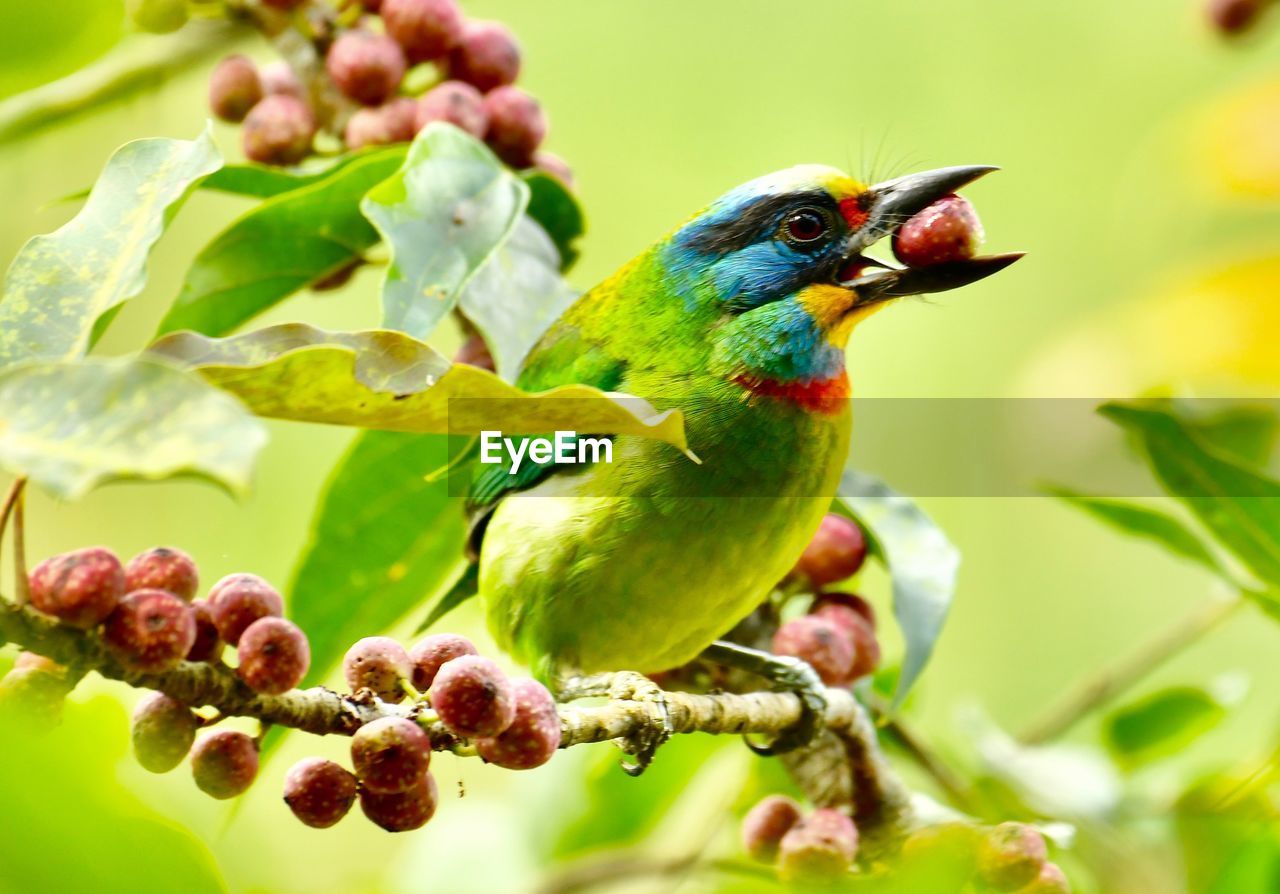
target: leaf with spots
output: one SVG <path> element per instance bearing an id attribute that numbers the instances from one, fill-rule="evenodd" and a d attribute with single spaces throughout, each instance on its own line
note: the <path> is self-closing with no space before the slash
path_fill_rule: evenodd
<path id="1" fill-rule="evenodd" d="M 67 224 L 52 233 L 33 237 L 21 250 L 9 269 L 0 301 L 0 367 L 25 360 L 72 360 L 85 355 L 100 330 L 95 328 L 101 318 L 145 287 L 147 255 L 196 183 L 221 166 L 220 156 L 207 131 L 195 140 L 147 139 L 127 143 L 112 155 L 83 208 Z"/>
<path id="2" fill-rule="evenodd" d="M 191 374 L 143 357 L 19 364 L 0 371 L 0 465 L 14 474 L 26 476 L 59 498 L 76 500 L 100 484 L 119 479 L 158 480 L 181 476 L 204 478 L 240 495 L 247 490 L 254 458 L 266 441 L 265 428 L 239 402 Z"/>

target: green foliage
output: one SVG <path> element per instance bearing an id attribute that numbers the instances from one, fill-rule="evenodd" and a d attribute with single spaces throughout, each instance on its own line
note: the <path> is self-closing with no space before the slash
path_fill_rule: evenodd
<path id="1" fill-rule="evenodd" d="M 1280 418 L 1270 407 L 1260 406 L 1239 405 L 1229 406 L 1202 418 L 1189 420 L 1194 429 L 1207 443 L 1249 465 L 1265 466 L 1273 454 L 1280 428 Z"/>
<path id="2" fill-rule="evenodd" d="M 354 152 L 347 153 L 332 159 L 326 159 L 300 167 L 286 168 L 253 163 L 227 165 L 204 180 L 201 188 L 254 198 L 267 199 L 313 185 L 329 178 L 338 172 L 355 164 L 363 164 L 370 156 L 403 158 L 408 148 L 403 146 L 393 147 L 373 146 Z"/>
<path id="3" fill-rule="evenodd" d="M 189 329 L 211 335 L 224 335 L 318 279 L 328 276 L 357 261 L 378 241 L 378 235 L 359 212 L 360 197 L 395 171 L 404 153 L 394 149 L 368 154 L 307 185 L 266 200 L 235 222 L 201 251 L 188 271 L 180 294 L 159 328 L 161 333 Z"/>
<path id="4" fill-rule="evenodd" d="M 1204 689 L 1193 687 L 1173 687 L 1149 695 L 1110 714 L 1105 721 L 1104 735 L 1107 746 L 1122 764 L 1131 765 L 1145 763 L 1175 753 L 1201 735 L 1218 725 L 1227 715 L 1227 706 Z"/>
<path id="5" fill-rule="evenodd" d="M 877 555 L 885 562 L 892 579 L 894 614 L 903 633 L 906 649 L 894 698 L 894 707 L 899 706 L 923 670 L 942 631 L 954 594 L 960 557 L 958 551 L 938 526 L 913 502 L 874 477 L 847 466 L 839 486 L 838 502 L 853 515 L 870 535 Z"/>
<path id="6" fill-rule="evenodd" d="M 522 178 L 529 188 L 530 195 L 527 213 L 548 233 L 559 252 L 562 270 L 570 269 L 580 254 L 575 242 L 585 233 L 586 220 L 576 196 L 557 178 L 540 171 L 532 170 L 522 174 Z"/>
<path id="7" fill-rule="evenodd" d="M 222 165 L 220 157 L 207 132 L 193 141 L 150 139 L 127 143 L 113 154 L 86 203 L 74 219 L 53 233 L 34 237 L 23 248 L 8 271 L 0 304 L 0 365 L 28 359 L 69 360 L 83 355 L 91 345 L 98 321 L 124 301 L 140 292 L 145 284 L 148 253 L 197 181 Z"/>
<path id="8" fill-rule="evenodd" d="M 235 399 L 211 387 L 194 376 L 154 361 L 126 358 L 107 360 L 84 360 L 74 363 L 20 364 L 0 372 L 0 464 L 13 473 L 27 476 L 61 499 L 76 499 L 104 482 L 119 479 L 156 480 L 181 475 L 199 476 L 240 494 L 246 491 L 254 458 L 267 439 L 263 427 Z"/>
<path id="9" fill-rule="evenodd" d="M 124 23 L 122 0 L 51 0 L 43 3 L 5 3 L 0 8 L 0 98 L 33 88 L 75 71 L 101 56 L 120 40 Z"/>
<path id="10" fill-rule="evenodd" d="M 416 137 L 399 172 L 369 192 L 360 206 L 391 248 L 392 258 L 382 287 L 383 325 L 424 339 L 456 304 L 463 286 L 511 234 L 528 203 L 528 187 L 500 163 L 484 145 L 451 125 L 433 122 Z"/>

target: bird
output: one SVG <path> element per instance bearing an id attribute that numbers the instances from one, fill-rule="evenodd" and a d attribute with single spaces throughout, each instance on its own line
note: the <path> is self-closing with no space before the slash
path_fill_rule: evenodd
<path id="1" fill-rule="evenodd" d="M 758 606 L 791 568 L 829 509 L 848 453 L 852 421 L 845 349 L 854 327 L 898 298 L 956 288 L 992 275 L 1021 256 L 1016 254 L 971 258 L 927 268 L 897 268 L 862 253 L 920 211 L 996 168 L 979 165 L 944 168 L 868 185 L 830 166 L 802 165 L 760 177 L 724 194 L 579 298 L 546 331 L 524 360 L 516 385 L 529 392 L 574 383 L 640 396 L 659 409 L 679 409 L 684 415 L 688 445 L 700 463 L 663 441 L 624 435 L 614 437 L 611 463 L 523 462 L 516 471 L 500 464 L 477 467 L 469 494 L 471 564 L 430 620 L 477 591 L 495 642 L 545 682 L 618 670 L 656 672 L 677 667 L 718 648 L 715 658 L 812 690 L 813 677 L 748 653 L 717 640 Z"/>

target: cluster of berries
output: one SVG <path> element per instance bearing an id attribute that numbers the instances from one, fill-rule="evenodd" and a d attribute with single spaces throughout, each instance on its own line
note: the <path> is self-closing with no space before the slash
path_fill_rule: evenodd
<path id="1" fill-rule="evenodd" d="M 925 871 L 959 884 L 973 880 L 983 889 L 1020 894 L 1070 894 L 1070 884 L 1060 867 L 1049 860 L 1046 842 L 1037 829 L 1022 823 L 1010 822 L 987 828 L 957 822 L 926 827 L 915 832 L 905 840 L 901 854 L 903 871 Z"/>
<path id="2" fill-rule="evenodd" d="M 1254 27 L 1267 9 L 1275 4 L 1275 0 L 1208 0 L 1206 11 L 1212 26 L 1221 33 L 1230 36 L 1242 34 Z"/>
<path id="3" fill-rule="evenodd" d="M 569 183 L 572 173 L 562 160 L 538 149 L 548 130 L 546 116 L 537 100 L 514 85 L 521 66 L 521 51 L 511 32 L 499 22 L 465 19 L 455 0 L 358 0 L 359 18 L 324 42 L 326 74 L 343 99 L 333 121 L 348 149 L 410 141 L 428 122 L 446 121 L 482 140 L 507 164 L 516 169 L 538 167 Z M 242 139 L 245 156 L 264 164 L 295 164 L 309 154 L 320 123 L 311 104 L 318 88 L 308 91 L 288 67 L 280 62 L 259 70 L 249 59 L 238 55 L 223 59 L 212 73 L 208 94 L 213 113 L 227 122 L 243 122 Z M 413 66 L 429 62 L 444 78 L 420 96 L 407 95 L 406 75 Z M 307 4 L 310 0 L 261 0 L 267 5 L 289 10 Z"/>
<path id="4" fill-rule="evenodd" d="M 866 537 L 857 524 L 838 514 L 827 514 L 789 576 L 816 594 L 807 614 L 785 622 L 774 633 L 771 649 L 775 654 L 799 658 L 807 662 L 828 686 L 846 686 L 874 671 L 880 662 L 881 653 L 877 639 L 874 608 L 863 598 L 853 593 L 825 592 L 823 588 L 852 576 L 863 566 L 867 553 Z"/>
<path id="5" fill-rule="evenodd" d="M 820 808 L 805 816 L 800 804 L 790 797 L 774 794 L 762 800 L 744 818 L 741 829 L 744 849 L 754 860 L 775 865 L 781 879 L 786 882 L 822 882 L 840 878 L 852 868 L 858 852 L 859 835 L 855 824 L 845 813 L 833 808 Z"/>

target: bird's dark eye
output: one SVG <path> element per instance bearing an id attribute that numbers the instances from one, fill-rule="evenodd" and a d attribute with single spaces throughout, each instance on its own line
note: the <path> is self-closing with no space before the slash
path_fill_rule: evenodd
<path id="1" fill-rule="evenodd" d="M 788 216 L 785 222 L 785 232 L 790 241 L 801 244 L 811 244 L 821 239 L 828 234 L 829 226 L 828 218 L 820 210 L 805 208 L 794 212 Z"/>

